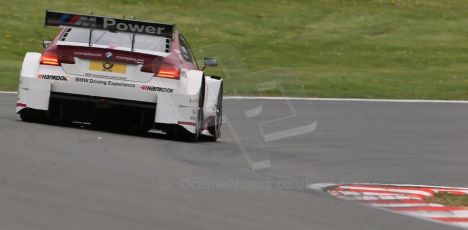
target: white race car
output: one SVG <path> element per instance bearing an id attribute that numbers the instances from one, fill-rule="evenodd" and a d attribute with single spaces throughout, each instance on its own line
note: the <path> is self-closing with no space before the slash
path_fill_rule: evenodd
<path id="1" fill-rule="evenodd" d="M 96 125 L 126 126 L 146 130 L 157 129 L 179 139 L 196 141 L 201 134 L 212 136 L 214 140 L 220 137 L 220 130 L 222 119 L 223 82 L 221 78 L 213 76 L 205 76 L 203 71 L 206 66 L 217 66 L 216 58 L 205 58 L 204 67 L 200 69 L 184 36 L 175 29 L 174 25 L 134 20 L 46 11 L 45 26 L 59 26 L 63 28 L 54 40 L 44 42 L 45 51 L 41 53 L 29 52 L 25 55 L 20 75 L 19 91 L 16 109 L 22 120 L 34 122 L 47 121 L 71 122 L 76 121 L 86 122 Z"/>

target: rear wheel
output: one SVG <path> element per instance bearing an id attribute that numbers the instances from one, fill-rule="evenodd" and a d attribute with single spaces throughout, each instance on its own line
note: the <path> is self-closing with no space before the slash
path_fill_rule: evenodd
<path id="1" fill-rule="evenodd" d="M 38 110 L 29 108 L 24 108 L 26 109 L 22 109 L 19 113 L 21 120 L 25 122 L 45 122 L 47 117 L 47 111 Z"/>
<path id="2" fill-rule="evenodd" d="M 216 141 L 221 135 L 222 114 L 222 110 L 223 92 L 223 84 L 222 82 L 219 90 L 217 102 L 216 107 L 216 113 L 214 121 L 212 122 L 208 128 L 208 130 L 213 136 L 213 141 Z"/>

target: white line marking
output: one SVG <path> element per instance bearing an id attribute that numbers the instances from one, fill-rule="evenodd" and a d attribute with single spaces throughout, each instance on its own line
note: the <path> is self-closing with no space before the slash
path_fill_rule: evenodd
<path id="1" fill-rule="evenodd" d="M 467 218 L 468 216 L 468 209 L 467 211 L 463 210 L 451 211 L 426 211 L 420 210 L 422 211 L 397 211 L 400 212 L 403 214 L 405 214 L 413 216 L 419 216 L 431 218 L 444 218 L 450 217 L 463 218 Z"/>
<path id="2" fill-rule="evenodd" d="M 384 204 L 386 203 L 381 204 L 379 203 L 375 203 L 369 202 L 370 205 L 378 207 L 385 208 L 400 207 L 398 208 L 407 207 L 443 207 L 445 206 L 440 204 L 426 203 L 417 204 L 405 203 L 390 203 Z"/>
<path id="3" fill-rule="evenodd" d="M 311 184 L 307 186 L 309 189 L 319 191 L 323 191 L 325 188 L 335 186 L 338 184 L 332 183 L 314 183 L 316 184 Z"/>
<path id="4" fill-rule="evenodd" d="M 425 185 L 407 184 L 391 184 L 373 183 L 350 183 L 352 184 L 347 184 L 348 186 L 359 185 L 368 185 L 387 186 L 406 187 L 425 188 L 442 189 L 461 190 L 468 190 L 468 188 L 464 187 L 455 187 L 443 186 Z"/>
<path id="5" fill-rule="evenodd" d="M 420 199 L 403 195 L 363 195 L 351 196 L 345 195 L 341 196 L 341 195 L 336 196 L 336 197 L 347 200 L 361 200 L 366 201 L 385 200 L 420 200 Z"/>
<path id="6" fill-rule="evenodd" d="M 340 188 L 360 190 L 373 191 L 393 192 L 398 193 L 409 194 L 413 194 L 426 196 L 430 196 L 433 194 L 428 192 L 419 190 L 412 190 L 408 189 L 406 190 L 390 188 L 372 188 L 368 187 L 352 186 L 340 186 Z"/>
<path id="7" fill-rule="evenodd" d="M 17 92 L 11 91 L 0 91 L 0 94 L 17 94 Z"/>
<path id="8" fill-rule="evenodd" d="M 248 100 L 291 100 L 314 101 L 325 101 L 348 102 L 383 102 L 404 103 L 451 103 L 464 104 L 468 104 L 468 100 L 427 100 L 405 99 L 370 99 L 348 98 L 320 98 L 286 97 L 264 97 L 242 96 L 225 96 L 224 99 L 233 100 L 237 99 L 239 100 L 243 99 Z M 11 91 L 0 91 L 0 94 L 16 94 L 19 92 Z"/>
<path id="9" fill-rule="evenodd" d="M 291 97 L 264 97 L 242 96 L 225 96 L 224 99 L 231 100 L 236 100 L 234 99 L 241 100 L 291 100 L 314 101 L 325 101 L 348 102 L 381 102 L 404 103 L 449 103 L 468 104 L 468 101 L 464 100 L 427 100 L 405 99 L 370 99 L 348 98 L 313 98 Z"/>
<path id="10" fill-rule="evenodd" d="M 346 191 L 337 191 L 339 194 L 344 195 L 362 195 L 371 196 L 388 195 L 397 195 L 394 193 L 389 193 L 391 192 L 386 193 L 382 192 L 383 193 L 366 192 L 362 192 Z"/>

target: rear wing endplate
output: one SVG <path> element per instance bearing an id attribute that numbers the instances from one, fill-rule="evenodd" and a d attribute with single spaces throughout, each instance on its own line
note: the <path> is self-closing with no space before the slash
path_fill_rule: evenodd
<path id="1" fill-rule="evenodd" d="M 118 32 L 135 33 L 148 35 L 163 36 L 172 39 L 174 28 L 174 24 L 167 24 L 134 20 L 122 19 L 90 15 L 85 15 L 50 11 L 46 11 L 45 20 L 45 26 L 58 26 L 77 27 L 102 30 L 107 30 L 113 32 Z"/>

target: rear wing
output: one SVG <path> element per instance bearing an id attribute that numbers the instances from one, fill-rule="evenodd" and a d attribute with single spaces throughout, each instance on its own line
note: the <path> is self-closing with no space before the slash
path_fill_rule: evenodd
<path id="1" fill-rule="evenodd" d="M 77 27 L 110 31 L 115 32 L 135 33 L 148 35 L 163 36 L 172 40 L 174 29 L 174 25 L 136 20 L 131 20 L 89 15 L 82 15 L 78 14 L 48 11 L 46 9 L 45 22 L 44 26 L 58 26 Z"/>

